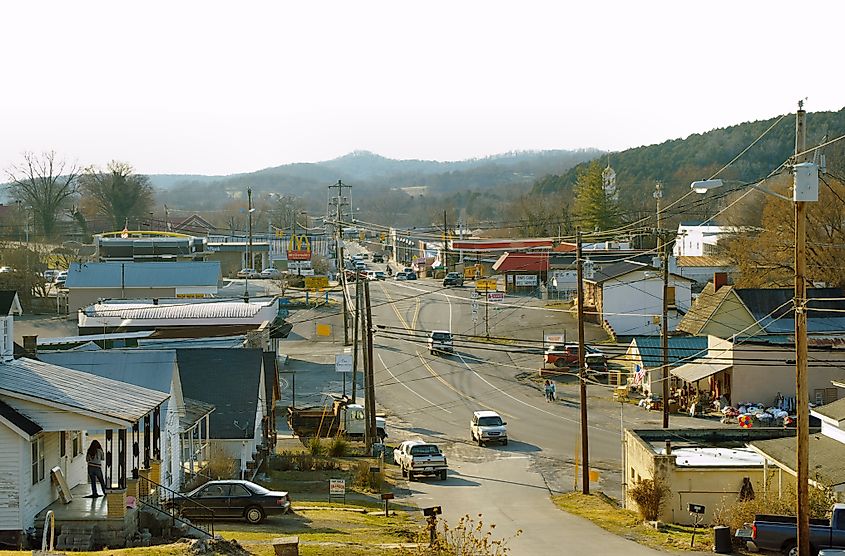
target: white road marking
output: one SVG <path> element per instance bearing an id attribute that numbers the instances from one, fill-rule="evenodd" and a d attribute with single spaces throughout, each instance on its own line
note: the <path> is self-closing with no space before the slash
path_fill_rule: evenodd
<path id="1" fill-rule="evenodd" d="M 379 352 L 377 356 L 381 363 L 384 368 L 397 383 L 400 384 L 412 393 L 429 404 L 429 406 L 441 409 L 447 413 L 451 414 L 452 412 L 440 405 L 434 403 L 423 396 L 411 388 L 403 382 L 399 381 L 398 379 L 387 366 L 384 362 Z"/>

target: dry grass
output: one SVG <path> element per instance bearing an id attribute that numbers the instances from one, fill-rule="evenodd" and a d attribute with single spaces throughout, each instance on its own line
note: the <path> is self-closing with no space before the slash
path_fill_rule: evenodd
<path id="1" fill-rule="evenodd" d="M 585 496 L 579 493 L 569 493 L 553 497 L 553 502 L 564 511 L 587 519 L 607 531 L 645 545 L 674 552 L 695 550 L 700 551 L 709 551 L 712 545 L 710 537 L 706 529 L 699 528 L 696 535 L 694 548 L 690 547 L 693 527 L 668 524 L 660 531 L 646 525 L 636 511 L 623 509 L 603 494 Z"/>

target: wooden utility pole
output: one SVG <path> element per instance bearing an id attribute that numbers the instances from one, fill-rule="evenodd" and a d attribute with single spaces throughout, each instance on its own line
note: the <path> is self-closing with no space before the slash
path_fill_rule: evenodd
<path id="1" fill-rule="evenodd" d="M 797 536 L 799 556 L 810 556 L 809 510 L 809 395 L 807 381 L 808 361 L 806 297 L 806 201 L 795 201 L 795 246 L 795 279 L 794 292 L 796 367 L 797 450 L 796 456 L 797 484 Z M 796 115 L 795 162 L 800 164 L 799 155 L 805 151 L 806 140 L 805 113 L 803 109 L 803 101 L 799 101 L 799 107 Z"/>
<path id="2" fill-rule="evenodd" d="M 669 375 L 668 322 L 668 303 L 669 281 L 669 263 L 668 246 L 669 242 L 662 240 L 662 251 L 661 255 L 663 263 L 662 312 L 661 325 L 662 377 L 663 419 L 662 428 L 669 428 Z M 658 230 L 658 234 L 662 235 L 662 230 Z"/>
<path id="3" fill-rule="evenodd" d="M 367 454 L 372 454 L 372 446 L 377 436 L 375 417 L 375 398 L 374 375 L 373 346 L 373 329 L 371 305 L 369 281 L 364 283 L 364 288 L 366 311 L 366 330 L 367 342 L 366 347 L 367 351 L 366 364 L 366 388 L 365 411 L 367 438 Z"/>
<path id="4" fill-rule="evenodd" d="M 359 330 L 361 297 L 360 284 L 360 280 L 356 269 L 355 298 L 355 307 L 353 329 L 353 359 L 352 382 L 352 392 L 351 399 L 353 404 L 356 403 L 357 379 L 358 360 L 359 340 Z"/>
<path id="5" fill-rule="evenodd" d="M 448 211 L 444 210 L 443 215 L 444 219 L 443 240 L 444 266 L 446 272 L 450 271 L 449 270 L 448 261 L 448 239 L 447 216 L 447 212 Z"/>
<path id="6" fill-rule="evenodd" d="M 577 285 L 577 311 L 578 333 L 578 355 L 580 386 L 580 437 L 582 468 L 582 494 L 589 494 L 590 483 L 589 474 L 588 423 L 587 404 L 586 375 L 585 341 L 584 324 L 584 296 L 583 289 L 582 240 L 580 229 L 577 233 L 576 252 L 577 269 L 576 273 Z"/>
<path id="7" fill-rule="evenodd" d="M 347 284 L 343 262 L 344 262 L 343 241 L 342 206 L 349 203 L 344 201 L 343 192 L 344 187 L 351 190 L 351 186 L 343 184 L 341 180 L 338 180 L 337 184 L 329 186 L 329 190 L 335 188 L 339 189 L 333 203 L 336 205 L 335 225 L 336 231 L 336 264 L 340 277 L 340 281 L 342 288 L 342 309 L 344 328 L 344 346 L 350 345 L 349 336 L 349 311 L 347 301 Z M 331 204 L 332 199 L 330 194 L 329 205 Z M 327 206 L 327 218 L 330 213 Z"/>

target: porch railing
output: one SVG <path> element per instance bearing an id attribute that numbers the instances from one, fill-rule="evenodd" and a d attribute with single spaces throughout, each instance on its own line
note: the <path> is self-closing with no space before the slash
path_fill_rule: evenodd
<path id="1" fill-rule="evenodd" d="M 141 476 L 138 483 L 139 491 L 139 503 L 170 516 L 174 524 L 179 522 L 201 534 L 210 538 L 214 538 L 214 526 L 215 516 L 213 510 L 196 500 L 164 486 L 146 477 Z M 186 515 L 196 516 L 188 520 Z"/>

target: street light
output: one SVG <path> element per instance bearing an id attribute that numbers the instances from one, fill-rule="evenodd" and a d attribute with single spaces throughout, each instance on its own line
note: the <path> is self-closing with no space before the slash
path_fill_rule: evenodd
<path id="1" fill-rule="evenodd" d="M 805 142 L 806 132 L 804 121 L 806 114 L 800 101 L 796 117 L 795 158 L 793 162 L 793 182 L 792 199 L 757 185 L 751 187 L 766 194 L 793 202 L 795 206 L 795 236 L 794 255 L 795 275 L 794 298 L 796 367 L 796 412 L 797 416 L 796 469 L 798 488 L 797 506 L 798 554 L 802 556 L 810 556 L 809 529 L 809 396 L 807 378 L 808 366 L 806 276 L 806 203 L 818 201 L 819 178 L 817 164 L 810 162 L 802 162 L 798 159 L 805 154 Z M 713 179 L 693 182 L 690 187 L 698 193 L 705 193 L 722 185 L 721 180 Z"/>

